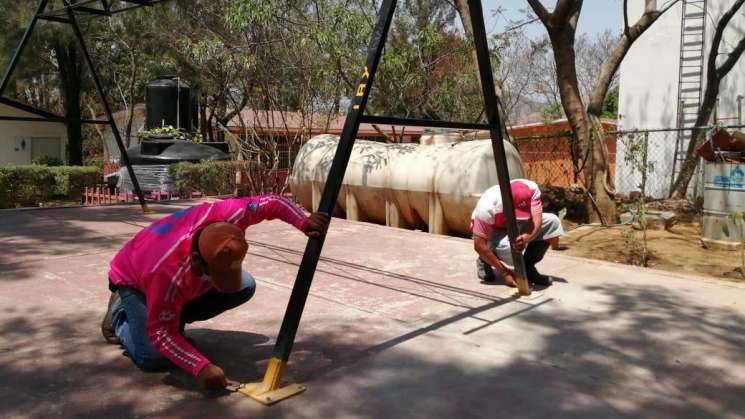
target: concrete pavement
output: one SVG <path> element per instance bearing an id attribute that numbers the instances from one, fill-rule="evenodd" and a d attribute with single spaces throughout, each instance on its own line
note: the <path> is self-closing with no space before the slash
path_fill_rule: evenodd
<path id="1" fill-rule="evenodd" d="M 561 279 L 534 299 L 511 299 L 505 287 L 480 284 L 475 277 L 475 255 L 468 240 L 334 219 L 297 338 L 286 379 L 306 383 L 308 392 L 267 409 L 239 394 L 210 394 L 201 392 L 191 379 L 178 371 L 150 374 L 138 371 L 117 347 L 105 344 L 98 329 L 108 295 L 106 284 L 107 264 L 116 251 L 137 230 L 159 216 L 191 204 L 154 205 L 157 215 L 143 216 L 135 206 L 0 212 L 0 416 L 17 418 L 78 417 L 286 417 L 543 418 L 688 417 L 745 418 L 745 285 L 563 256 L 552 252 L 541 265 L 542 271 Z M 251 248 L 244 267 L 258 279 L 257 295 L 248 304 L 219 317 L 187 328 L 197 347 L 233 379 L 244 382 L 260 380 L 276 337 L 306 240 L 302 234 L 276 220 L 251 227 L 246 234 Z"/>

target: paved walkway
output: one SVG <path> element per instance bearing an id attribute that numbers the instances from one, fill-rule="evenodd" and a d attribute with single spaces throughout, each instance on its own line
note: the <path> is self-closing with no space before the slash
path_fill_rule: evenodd
<path id="1" fill-rule="evenodd" d="M 532 300 L 509 300 L 506 287 L 481 285 L 475 278 L 474 255 L 470 241 L 334 219 L 301 325 L 287 378 L 307 384 L 308 392 L 268 409 L 239 394 L 205 394 L 181 372 L 150 374 L 139 372 L 117 347 L 104 344 L 98 328 L 107 298 L 106 279 L 108 261 L 129 237 L 157 216 L 142 216 L 136 206 L 0 212 L 0 417 L 134 417 L 479 418 L 594 418 L 637 417 L 745 418 L 745 286 L 550 254 L 542 265 L 542 271 L 563 279 Z M 198 347 L 232 378 L 246 383 L 261 378 L 281 321 L 305 243 L 304 235 L 279 222 L 268 222 L 248 229 L 250 250 L 244 267 L 255 275 L 259 286 L 255 298 L 244 307 L 186 329 Z M 155 205 L 159 214 L 175 211 L 188 204 Z"/>

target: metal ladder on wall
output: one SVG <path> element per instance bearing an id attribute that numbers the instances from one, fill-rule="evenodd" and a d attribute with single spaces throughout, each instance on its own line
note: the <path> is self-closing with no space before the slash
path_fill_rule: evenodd
<path id="1" fill-rule="evenodd" d="M 704 61 L 707 0 L 682 0 L 682 7 L 678 92 L 677 128 L 681 129 L 677 134 L 670 189 L 672 190 L 673 183 L 678 174 L 686 156 L 688 137 L 683 129 L 694 127 L 702 98 Z"/>

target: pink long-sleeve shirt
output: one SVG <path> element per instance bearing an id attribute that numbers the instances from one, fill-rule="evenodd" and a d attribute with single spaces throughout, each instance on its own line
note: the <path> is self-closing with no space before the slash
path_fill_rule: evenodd
<path id="1" fill-rule="evenodd" d="M 301 230 L 307 219 L 306 215 L 289 200 L 275 195 L 264 195 L 202 204 L 182 210 L 153 223 L 136 234 L 117 254 L 111 262 L 109 276 L 112 284 L 133 287 L 146 296 L 147 315 L 146 328 L 151 343 L 161 353 L 175 364 L 196 377 L 209 360 L 192 347 L 179 332 L 180 313 L 183 305 L 203 295 L 213 287 L 209 277 L 199 277 L 193 274 L 191 268 L 191 243 L 193 235 L 208 224 L 221 221 L 233 223 L 245 231 L 250 226 L 265 220 L 280 219 Z"/>

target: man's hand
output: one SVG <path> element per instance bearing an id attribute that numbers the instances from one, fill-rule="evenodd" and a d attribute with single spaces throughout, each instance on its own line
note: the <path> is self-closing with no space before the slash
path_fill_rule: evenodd
<path id="1" fill-rule="evenodd" d="M 505 268 L 505 272 L 500 273 L 501 276 L 505 284 L 506 285 L 515 288 L 517 288 L 518 285 L 515 276 L 514 272 L 509 269 Z"/>
<path id="2" fill-rule="evenodd" d="M 316 238 L 320 237 L 325 234 L 329 226 L 330 218 L 328 214 L 321 212 L 317 212 L 310 215 L 304 226 L 302 230 L 305 235 L 312 238 Z"/>
<path id="3" fill-rule="evenodd" d="M 488 243 L 486 239 L 475 234 L 473 237 L 474 243 L 474 249 L 485 262 L 496 269 L 499 273 L 505 284 L 506 285 L 512 287 L 517 287 L 517 284 L 514 272 L 505 266 L 488 247 Z"/>
<path id="4" fill-rule="evenodd" d="M 526 233 L 524 234 L 520 234 L 516 239 L 514 244 L 516 249 L 521 251 L 525 249 L 530 242 L 531 240 L 531 235 Z"/>
<path id="5" fill-rule="evenodd" d="M 197 378 L 204 388 L 210 390 L 216 390 L 225 388 L 228 384 L 228 380 L 221 368 L 211 363 L 210 363 L 201 370 Z"/>

